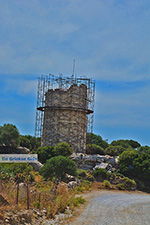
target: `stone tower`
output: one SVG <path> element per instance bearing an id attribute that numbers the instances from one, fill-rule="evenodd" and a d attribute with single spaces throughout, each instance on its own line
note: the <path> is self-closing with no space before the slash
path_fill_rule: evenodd
<path id="1" fill-rule="evenodd" d="M 84 153 L 86 148 L 86 135 L 88 127 L 92 120 L 89 121 L 89 115 L 92 115 L 93 109 L 90 104 L 93 103 L 94 94 L 94 83 L 89 79 L 78 78 L 75 80 L 71 78 L 61 78 L 50 80 L 49 76 L 48 78 L 43 78 L 39 81 L 38 92 L 38 104 L 37 109 L 40 110 L 40 114 L 37 110 L 36 123 L 36 132 L 41 131 L 42 146 L 53 146 L 60 142 L 65 142 L 70 143 L 75 152 L 80 152 Z M 39 121 L 41 121 L 41 125 L 39 125 Z"/>

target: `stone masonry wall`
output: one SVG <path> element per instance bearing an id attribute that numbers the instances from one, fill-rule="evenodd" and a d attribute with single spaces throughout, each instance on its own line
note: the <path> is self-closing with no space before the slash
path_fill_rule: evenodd
<path id="1" fill-rule="evenodd" d="M 60 89 L 50 90 L 46 93 L 45 102 L 44 122 L 43 128 L 42 143 L 43 146 L 50 145 L 54 145 L 60 142 L 67 142 L 71 144 L 75 152 L 85 152 L 86 144 L 87 117 L 86 113 L 87 107 L 87 86 L 83 84 L 79 86 L 75 85 L 71 85 L 69 89 L 65 90 Z"/>

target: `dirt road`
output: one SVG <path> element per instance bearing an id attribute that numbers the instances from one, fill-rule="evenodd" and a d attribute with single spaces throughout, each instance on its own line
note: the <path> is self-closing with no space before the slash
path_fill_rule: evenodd
<path id="1" fill-rule="evenodd" d="M 146 194 L 138 193 L 132 193 L 134 192 L 129 193 L 121 192 L 103 191 L 99 191 L 90 199 L 88 204 L 79 217 L 76 218 L 74 222 L 68 223 L 68 225 L 150 225 L 150 195 Z"/>

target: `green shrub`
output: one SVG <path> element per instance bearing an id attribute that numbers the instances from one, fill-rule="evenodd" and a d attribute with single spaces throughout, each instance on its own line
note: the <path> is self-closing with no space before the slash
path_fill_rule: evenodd
<path id="1" fill-rule="evenodd" d="M 142 146 L 138 148 L 138 151 L 141 152 L 147 152 L 145 153 L 150 152 L 150 147 L 148 146 Z"/>
<path id="2" fill-rule="evenodd" d="M 38 156 L 38 160 L 42 163 L 44 164 L 46 161 L 54 156 L 53 151 L 54 147 L 50 146 L 47 146 L 43 147 L 39 147 L 37 151 Z"/>
<path id="3" fill-rule="evenodd" d="M 111 184 L 108 180 L 104 180 L 102 184 L 104 187 L 104 188 L 109 189 L 111 189 Z"/>
<path id="4" fill-rule="evenodd" d="M 124 190 L 135 190 L 136 188 L 136 182 L 134 180 L 127 178 L 129 177 L 125 177 L 121 179 L 119 184 L 115 185 L 119 188 L 117 189 Z"/>
<path id="5" fill-rule="evenodd" d="M 70 199 L 68 204 L 69 208 L 73 210 L 74 208 L 75 207 L 80 206 L 78 205 L 83 204 L 87 201 L 81 196 L 77 197 L 73 197 Z"/>
<path id="6" fill-rule="evenodd" d="M 50 179 L 54 178 L 55 179 L 64 180 L 66 174 L 72 175 L 76 175 L 76 166 L 75 162 L 68 158 L 63 156 L 55 156 L 48 160 L 41 169 L 40 172 L 42 176 L 46 179 L 50 178 Z"/>
<path id="7" fill-rule="evenodd" d="M 59 143 L 54 147 L 53 152 L 53 156 L 56 156 L 61 155 L 66 157 L 70 156 L 73 152 L 73 150 L 69 144 L 65 142 L 60 142 L 62 143 Z"/>
<path id="8" fill-rule="evenodd" d="M 131 147 L 132 149 L 132 147 L 129 142 L 129 140 L 114 140 L 116 141 L 112 141 L 111 144 L 111 145 L 116 146 L 121 146 L 127 149 L 127 148 Z"/>
<path id="9" fill-rule="evenodd" d="M 93 175 L 94 174 L 88 173 L 86 179 L 91 182 L 95 181 L 95 179 Z"/>
<path id="10" fill-rule="evenodd" d="M 97 181 L 102 181 L 109 178 L 109 174 L 106 169 L 100 168 L 98 168 L 93 171 L 93 175 Z"/>
<path id="11" fill-rule="evenodd" d="M 115 185 L 119 183 L 121 181 L 119 180 L 125 177 L 125 176 L 117 172 L 112 172 L 110 173 L 109 182 L 110 180 L 111 184 L 115 184 Z"/>
<path id="12" fill-rule="evenodd" d="M 78 169 L 77 172 L 77 176 L 80 178 L 86 178 L 87 176 L 87 172 L 86 171 L 82 169 Z"/>
<path id="13" fill-rule="evenodd" d="M 78 178 L 83 180 L 84 179 L 88 181 L 93 182 L 95 179 L 93 175 L 92 173 L 91 175 L 91 172 L 81 169 L 79 169 L 78 168 L 77 173 Z"/>
<path id="14" fill-rule="evenodd" d="M 33 172 L 33 168 L 29 164 L 23 163 L 16 163 L 18 164 L 11 163 L 13 164 L 9 163 L 2 163 L 4 164 L 0 165 L 0 179 L 9 181 L 9 179 L 13 178 L 13 180 L 19 183 L 26 181 L 32 182 L 34 181 L 34 177 L 32 173 Z"/>
<path id="15" fill-rule="evenodd" d="M 41 146 L 41 138 L 32 136 L 30 135 L 20 135 L 20 146 L 25 147 L 29 149 L 34 153 L 34 152 L 37 153 L 37 149 Z"/>
<path id="16" fill-rule="evenodd" d="M 104 149 L 108 147 L 108 143 L 104 140 L 102 138 L 100 135 L 98 135 L 91 133 L 87 133 L 87 138 L 86 143 L 89 144 L 94 144 L 99 146 L 103 148 Z"/>
<path id="17" fill-rule="evenodd" d="M 91 189 L 91 182 L 87 180 L 83 180 L 80 184 L 80 185 L 75 188 L 75 191 L 78 193 L 88 191 L 92 190 Z"/>
<path id="18" fill-rule="evenodd" d="M 59 143 L 55 146 L 49 146 L 39 147 L 37 151 L 39 161 L 44 164 L 47 160 L 53 157 L 61 155 L 66 157 L 71 155 L 73 151 L 71 147 L 68 143 L 64 142 L 60 143 Z"/>
<path id="19" fill-rule="evenodd" d="M 115 186 L 120 190 L 126 190 L 124 184 L 122 183 L 120 183 Z"/>
<path id="20" fill-rule="evenodd" d="M 1 172 L 0 170 L 0 181 L 5 180 L 5 181 L 9 181 L 11 177 L 11 174 L 10 174 L 6 172 Z"/>
<path id="21" fill-rule="evenodd" d="M 137 150 L 127 151 L 123 152 L 119 157 L 119 172 L 128 177 L 132 179 L 135 179 L 137 183 L 137 187 L 141 189 L 140 190 L 150 191 L 150 152 L 147 147 L 145 148 L 141 148 L 141 150 Z M 144 186 L 144 190 L 143 188 Z"/>
<path id="22" fill-rule="evenodd" d="M 119 157 L 119 172 L 126 176 L 132 177 L 133 175 L 133 178 L 135 174 L 136 176 L 137 171 L 135 171 L 134 164 L 133 166 L 134 161 L 138 156 L 138 151 L 134 150 L 130 150 L 132 151 L 126 151 L 122 153 Z"/>
<path id="23" fill-rule="evenodd" d="M 0 145 L 4 145 L 8 146 L 17 147 L 19 144 L 19 132 L 15 125 L 9 124 L 5 124 L 2 126 L 0 126 Z"/>
<path id="24" fill-rule="evenodd" d="M 111 145 L 105 149 L 105 154 L 113 156 L 117 156 L 121 154 L 123 152 L 127 150 L 127 149 L 121 146 L 115 146 Z"/>
<path id="25" fill-rule="evenodd" d="M 104 149 L 101 147 L 95 144 L 87 144 L 86 149 L 86 154 L 97 154 L 104 155 Z"/>
<path id="26" fill-rule="evenodd" d="M 3 174 L 8 174 L 12 176 L 15 176 L 20 173 L 28 173 L 32 171 L 33 171 L 32 165 L 31 167 L 29 164 L 23 163 L 16 163 L 18 164 L 10 163 L 2 163 L 4 164 L 0 164 L 0 172 L 5 173 Z"/>

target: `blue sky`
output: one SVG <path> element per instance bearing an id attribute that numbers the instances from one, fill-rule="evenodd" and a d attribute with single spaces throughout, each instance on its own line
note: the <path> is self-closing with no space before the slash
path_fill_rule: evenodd
<path id="1" fill-rule="evenodd" d="M 0 124 L 8 123 L 12 123 L 16 124 L 22 134 L 34 134 L 36 99 L 37 76 L 50 73 L 55 74 L 61 73 L 68 75 L 72 73 L 72 65 L 73 59 L 76 59 L 76 69 L 75 71 L 77 75 L 86 75 L 96 80 L 96 94 L 94 131 L 110 142 L 114 139 L 126 138 L 138 140 L 144 145 L 150 145 L 149 131 L 150 129 L 150 35 L 150 0 L 144 0 L 83 0 L 0 0 L 0 110 Z"/>

